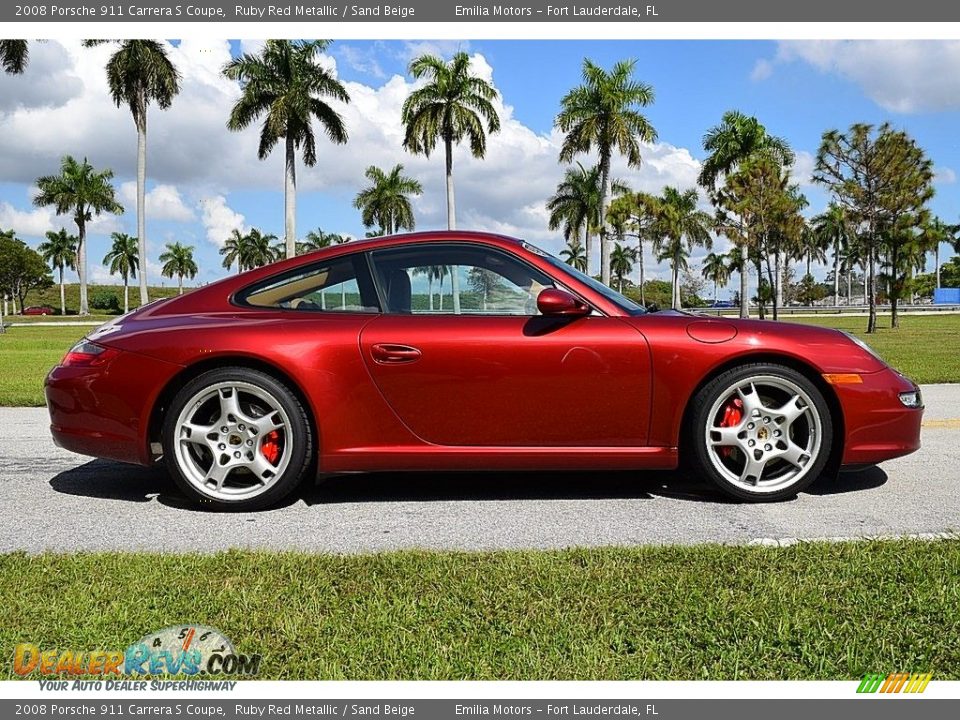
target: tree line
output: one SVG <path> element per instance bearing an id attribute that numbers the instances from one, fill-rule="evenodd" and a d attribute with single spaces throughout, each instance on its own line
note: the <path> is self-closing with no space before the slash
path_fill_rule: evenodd
<path id="1" fill-rule="evenodd" d="M 887 125 L 856 124 L 844 131 L 833 129 L 822 134 L 813 179 L 831 194 L 825 211 L 807 219 L 808 202 L 793 177 L 794 153 L 785 139 L 770 134 L 756 118 L 731 110 L 703 136 L 704 159 L 696 190 L 665 186 L 660 193 L 636 192 L 611 175 L 614 156 L 622 156 L 629 167 L 641 167 L 644 146 L 657 140 L 657 131 L 643 113 L 656 100 L 653 87 L 637 79 L 635 61 L 618 61 L 608 70 L 584 58 L 580 83 L 563 96 L 555 122 L 564 136 L 557 161 L 569 164 L 555 193 L 547 202 L 550 229 L 563 231 L 567 246 L 561 253 L 568 263 L 593 275 L 594 242 L 600 240 L 600 281 L 622 288 L 635 262 L 640 267 L 639 298 L 644 303 L 644 254 L 647 243 L 657 261 L 670 264 L 672 307 L 682 307 L 681 277 L 695 248 L 711 249 L 716 236 L 730 239 L 731 251 L 706 255 L 701 272 L 717 288 L 738 274 L 740 315 L 749 316 L 748 273 L 756 273 L 761 318 L 770 304 L 774 320 L 783 304 L 790 262 L 806 262 L 802 285 L 812 291 L 811 263 L 831 260 L 834 302 L 838 302 L 840 278 L 862 270 L 869 311 L 868 332 L 875 330 L 878 284 L 882 283 L 896 327 L 898 303 L 916 290 L 915 276 L 933 250 L 940 284 L 939 246 L 947 241 L 960 251 L 956 227 L 934 217 L 927 206 L 933 195 L 933 162 L 907 133 Z M 223 66 L 222 75 L 238 83 L 242 92 L 225 123 L 234 132 L 260 122 L 259 158 L 264 159 L 283 141 L 285 225 L 283 241 L 256 228 L 234 231 L 221 249 L 224 267 L 244 270 L 338 241 L 319 230 L 298 241 L 295 222 L 297 156 L 308 167 L 317 163 L 317 129 L 336 145 L 349 142 L 347 124 L 329 102 L 350 103 L 348 89 L 318 62 L 331 41 L 268 40 L 260 53 L 241 55 Z M 429 157 L 439 146 L 443 148 L 448 229 L 456 228 L 452 149 L 465 142 L 476 159 L 485 157 L 488 137 L 501 129 L 494 103 L 499 93 L 486 81 L 471 73 L 467 53 L 457 52 L 449 62 L 429 54 L 414 59 L 407 68 L 414 79 L 426 81 L 410 93 L 401 109 L 405 150 Z M 136 243 L 118 248 L 118 238 L 104 262 L 127 282 L 139 274 L 141 302 L 146 302 L 144 204 L 148 106 L 170 107 L 179 90 L 180 75 L 159 41 L 122 40 L 105 66 L 113 102 L 129 107 L 138 132 Z M 72 251 L 42 252 L 55 271 L 76 267 L 81 283 L 81 314 L 86 312 L 86 223 L 98 214 L 123 212 L 114 195 L 111 170 L 99 170 L 67 156 L 58 175 L 40 177 L 35 203 L 72 217 L 78 228 Z M 369 236 L 416 228 L 411 198 L 423 193 L 423 187 L 397 164 L 388 171 L 371 165 L 364 174 L 369 183 L 353 200 Z M 179 282 L 197 275 L 190 247 L 169 244 L 160 260 Z M 26 41 L 0 40 L 0 63 L 8 73 L 24 73 L 30 48 Z M 584 155 L 593 162 L 569 165 Z"/>

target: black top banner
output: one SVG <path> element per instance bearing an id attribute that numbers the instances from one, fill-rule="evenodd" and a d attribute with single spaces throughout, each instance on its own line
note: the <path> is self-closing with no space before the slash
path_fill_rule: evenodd
<path id="1" fill-rule="evenodd" d="M 948 3 L 941 0 L 912 0 L 908 3 L 891 0 L 875 0 L 869 3 L 831 0 L 806 0 L 802 2 L 772 2 L 768 0 L 610 0 L 503 2 L 480 0 L 460 4 L 444 0 L 397 0 L 393 2 L 265 2 L 259 0 L 243 3 L 203 0 L 193 4 L 175 0 L 144 0 L 104 3 L 81 0 L 59 0 L 55 2 L 5 2 L 0 5 L 0 22 L 262 22 L 465 22 L 614 22 L 618 23 L 697 22 L 948 22 L 960 20 L 960 3 Z"/>

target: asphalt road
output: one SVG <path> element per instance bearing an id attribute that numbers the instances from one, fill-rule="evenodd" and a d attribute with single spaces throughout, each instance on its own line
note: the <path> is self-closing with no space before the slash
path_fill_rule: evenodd
<path id="1" fill-rule="evenodd" d="M 304 488 L 286 506 L 266 512 L 229 514 L 198 511 L 188 507 L 164 472 L 82 457 L 55 447 L 49 437 L 45 409 L 0 408 L 0 551 L 148 550 L 159 551 L 210 551 L 238 547 L 293 549 L 347 553 L 412 548 L 489 549 L 717 542 L 726 543 L 781 542 L 804 539 L 944 533 L 960 530 L 960 385 L 932 385 L 922 388 L 927 405 L 922 449 L 913 455 L 831 482 L 819 482 L 792 502 L 753 506 L 726 501 L 708 484 L 673 473 L 465 474 L 347 476 Z"/>

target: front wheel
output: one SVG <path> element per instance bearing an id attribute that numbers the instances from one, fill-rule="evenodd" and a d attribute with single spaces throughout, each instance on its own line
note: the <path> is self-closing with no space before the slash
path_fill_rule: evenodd
<path id="1" fill-rule="evenodd" d="M 309 421 L 299 400 L 285 385 L 270 375 L 250 368 L 234 367 L 209 370 L 187 383 L 171 402 L 163 427 L 164 454 L 170 471 L 178 485 L 190 498 L 213 509 L 256 510 L 275 504 L 294 490 L 310 465 L 313 443 Z"/>
<path id="2" fill-rule="evenodd" d="M 743 366 L 724 372 L 705 386 L 695 398 L 691 425 L 692 459 L 696 470 L 716 483 L 724 492 L 738 499 L 750 501 L 774 501 L 792 497 L 805 488 L 822 473 L 831 452 L 833 428 L 830 410 L 821 392 L 807 377 L 789 367 L 774 364 L 758 363 Z"/>

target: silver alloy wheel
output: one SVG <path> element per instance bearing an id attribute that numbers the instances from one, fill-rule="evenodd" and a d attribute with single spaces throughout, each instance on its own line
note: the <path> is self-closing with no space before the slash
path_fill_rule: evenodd
<path id="1" fill-rule="evenodd" d="M 225 381 L 205 387 L 190 398 L 177 418 L 174 439 L 176 461 L 185 478 L 207 497 L 226 500 L 248 499 L 261 495 L 286 471 L 291 457 L 290 419 L 280 403 L 269 393 L 257 385 L 240 381 Z"/>
<path id="2" fill-rule="evenodd" d="M 822 425 L 820 411 L 805 391 L 791 380 L 773 375 L 758 375 L 739 380 L 720 393 L 710 410 L 705 431 L 707 454 L 713 466 L 727 481 L 751 493 L 761 494 L 782 491 L 803 479 L 814 465 L 822 447 Z M 728 407 L 742 415 L 733 422 L 728 416 Z"/>

